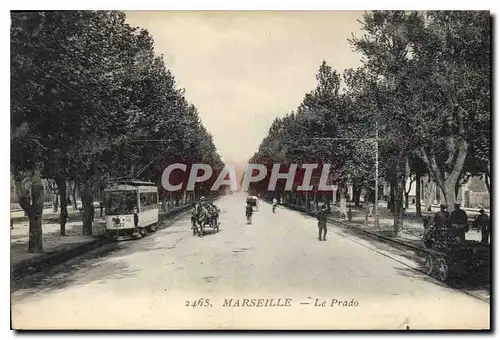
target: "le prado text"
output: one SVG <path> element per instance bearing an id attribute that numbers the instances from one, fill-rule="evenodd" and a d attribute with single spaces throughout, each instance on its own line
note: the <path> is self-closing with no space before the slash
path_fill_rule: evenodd
<path id="1" fill-rule="evenodd" d="M 292 307 L 292 298 L 270 298 L 266 299 L 262 298 L 231 298 L 229 299 L 224 299 L 222 307 Z M 306 302 L 301 302 L 300 305 L 306 305 L 314 307 L 358 307 L 360 302 L 355 299 L 345 300 L 340 300 L 335 298 L 329 299 L 317 299 L 311 299 Z"/>

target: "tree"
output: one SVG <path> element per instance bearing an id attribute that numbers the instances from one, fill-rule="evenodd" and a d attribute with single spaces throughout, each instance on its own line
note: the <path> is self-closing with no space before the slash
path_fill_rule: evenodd
<path id="1" fill-rule="evenodd" d="M 475 121 L 484 119 L 488 111 L 485 104 L 489 99 L 489 72 L 484 68 L 480 69 L 479 64 L 488 65 L 489 55 L 489 18 L 487 13 L 475 12 L 431 12 L 427 13 L 392 11 L 380 11 L 366 14 L 363 19 L 363 27 L 368 34 L 361 38 L 351 40 L 356 49 L 366 57 L 365 66 L 378 77 L 378 86 L 382 85 L 390 96 L 385 98 L 393 100 L 385 101 L 384 120 L 390 124 L 390 131 L 399 136 L 398 140 L 404 141 L 404 147 L 400 146 L 394 175 L 401 174 L 409 151 L 415 150 L 449 203 L 455 200 L 456 185 L 459 180 L 469 148 L 471 136 L 470 127 L 475 125 Z"/>
<path id="2" fill-rule="evenodd" d="M 102 187 L 104 182 L 119 177 L 131 177 L 141 168 L 146 178 L 158 178 L 158 173 L 153 171 L 154 162 L 169 151 L 169 157 L 181 159 L 190 157 L 189 151 L 196 150 L 195 160 L 210 159 L 220 167 L 221 163 L 212 140 L 201 126 L 195 108 L 189 105 L 183 96 L 183 90 L 175 89 L 175 79 L 165 67 L 163 59 L 154 55 L 152 38 L 146 30 L 131 27 L 125 23 L 125 13 L 116 11 L 73 11 L 69 12 L 20 12 L 12 14 L 11 41 L 12 121 L 11 125 L 12 169 L 21 194 L 22 206 L 27 212 L 34 235 L 41 235 L 41 215 L 43 200 L 36 195 L 42 194 L 38 187 L 39 178 L 43 177 L 56 182 L 61 204 L 61 217 L 67 216 L 66 205 L 66 182 L 71 182 L 79 189 L 84 210 L 82 234 L 92 235 L 92 208 L 95 192 Z M 26 188 L 21 186 L 23 174 L 30 176 L 33 183 L 31 203 Z M 170 139 L 174 142 L 167 145 L 158 143 L 136 143 L 137 139 L 147 138 Z M 34 246 L 29 249 L 42 250 L 41 238 L 33 241 Z M 64 234 L 65 219 L 61 218 L 61 234 Z"/>
<path id="3" fill-rule="evenodd" d="M 478 159 L 490 159 L 483 156 L 489 152 L 488 130 L 490 111 L 490 82 L 490 18 L 488 12 L 453 12 L 430 12 L 427 16 L 427 24 L 415 44 L 418 48 L 415 53 L 418 64 L 418 74 L 419 84 L 426 82 L 427 95 L 431 98 L 432 107 L 427 100 L 423 101 L 427 124 L 423 124 L 419 152 L 420 156 L 427 166 L 431 175 L 443 193 L 449 205 L 456 199 L 456 187 L 462 173 L 468 153 L 473 152 Z M 442 131 L 435 131 L 436 124 L 443 127 Z M 484 172 L 489 168 L 486 161 Z M 428 86 L 430 80 L 433 86 Z M 475 150 L 470 147 L 476 145 Z"/>

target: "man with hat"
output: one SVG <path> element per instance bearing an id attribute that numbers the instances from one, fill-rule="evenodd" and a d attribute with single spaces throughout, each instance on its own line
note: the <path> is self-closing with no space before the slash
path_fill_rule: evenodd
<path id="1" fill-rule="evenodd" d="M 454 207 L 455 207 L 453 211 L 451 212 L 450 217 L 450 223 L 455 230 L 456 234 L 460 239 L 461 241 L 465 241 L 465 235 L 468 223 L 467 213 L 463 210 L 459 208 L 461 204 L 459 202 L 455 202 Z"/>
<path id="2" fill-rule="evenodd" d="M 489 217 L 488 215 L 484 213 L 484 209 L 482 207 L 479 211 L 480 213 L 476 218 L 474 221 L 474 225 L 478 228 L 478 231 L 481 231 L 481 242 L 486 244 L 489 242 L 490 230 L 490 222 Z"/>
<path id="3" fill-rule="evenodd" d="M 317 215 L 319 232 L 319 241 L 326 241 L 327 223 L 327 209 L 326 205 L 323 205 Z"/>

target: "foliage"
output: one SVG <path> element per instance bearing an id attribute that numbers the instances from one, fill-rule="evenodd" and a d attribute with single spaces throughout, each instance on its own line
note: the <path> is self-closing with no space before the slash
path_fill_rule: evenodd
<path id="1" fill-rule="evenodd" d="M 142 179 L 156 180 L 161 177 L 162 166 L 170 162 L 210 162 L 220 168 L 222 163 L 211 137 L 201 123 L 196 108 L 185 100 L 183 90 L 176 88 L 175 79 L 165 65 L 163 58 L 154 54 L 153 39 L 146 30 L 129 26 L 125 21 L 125 13 L 117 11 L 53 11 L 49 12 L 13 12 L 11 16 L 11 80 L 12 84 L 11 161 L 13 173 L 31 172 L 42 166 L 42 177 L 75 181 L 87 187 L 99 184 L 106 180 L 123 177 L 135 177 L 142 169 Z M 160 142 L 140 142 L 140 140 L 163 140 Z"/>

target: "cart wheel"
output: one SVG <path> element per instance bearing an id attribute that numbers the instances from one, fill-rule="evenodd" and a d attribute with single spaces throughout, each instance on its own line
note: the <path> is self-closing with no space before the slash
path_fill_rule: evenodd
<path id="1" fill-rule="evenodd" d="M 157 224 L 155 224 L 157 223 L 153 224 L 150 226 L 149 225 L 149 230 L 152 234 L 153 233 L 157 231 Z"/>
<path id="2" fill-rule="evenodd" d="M 425 273 L 430 276 L 432 276 L 434 269 L 434 265 L 433 260 L 431 256 L 432 255 L 428 255 L 425 261 L 424 265 Z"/>
<path id="3" fill-rule="evenodd" d="M 444 282 L 448 280 L 449 276 L 449 270 L 448 265 L 445 259 L 441 258 L 440 257 L 437 261 L 437 276 L 440 281 Z"/>
<path id="4" fill-rule="evenodd" d="M 109 239 L 113 241 L 117 241 L 118 239 L 118 235 L 110 232 L 108 232 L 107 235 Z"/>

